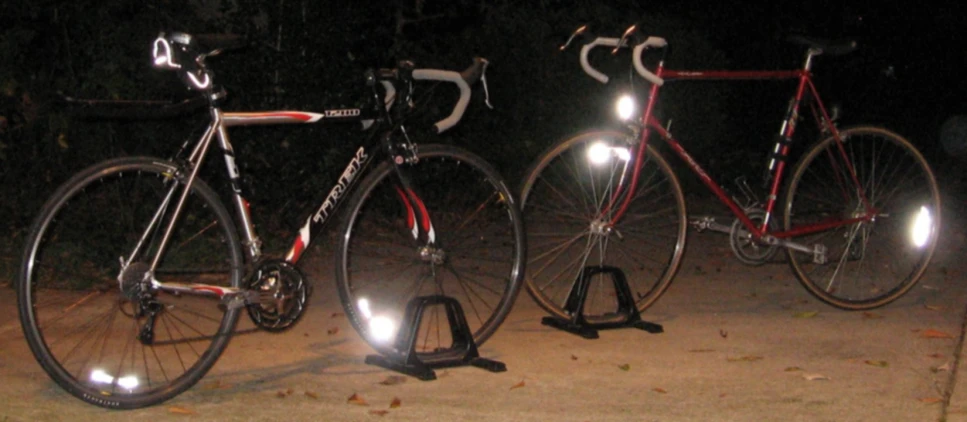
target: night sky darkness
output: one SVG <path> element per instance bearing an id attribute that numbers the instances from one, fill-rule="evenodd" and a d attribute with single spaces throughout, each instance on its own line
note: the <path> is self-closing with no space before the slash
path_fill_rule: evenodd
<path id="1" fill-rule="evenodd" d="M 967 114 L 967 79 L 964 75 L 967 63 L 967 39 L 962 28 L 965 22 L 962 3 L 953 1 L 867 0 L 830 1 L 826 0 L 796 1 L 781 0 L 764 4 L 732 0 L 710 2 L 688 1 L 654 3 L 654 7 L 709 27 L 718 46 L 729 55 L 734 68 L 771 68 L 782 59 L 773 54 L 788 34 L 802 34 L 831 39 L 850 38 L 857 40 L 860 48 L 844 60 L 837 59 L 825 70 L 823 61 L 816 69 L 818 81 L 832 75 L 841 80 L 830 87 L 844 98 L 836 98 L 856 108 L 863 107 L 874 111 L 870 113 L 896 129 L 927 144 L 935 141 L 939 125 L 952 114 Z"/>

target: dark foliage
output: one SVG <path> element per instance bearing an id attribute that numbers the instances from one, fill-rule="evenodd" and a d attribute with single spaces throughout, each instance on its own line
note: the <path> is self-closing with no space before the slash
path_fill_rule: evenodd
<path id="1" fill-rule="evenodd" d="M 244 34 L 251 46 L 213 59 L 209 62 L 230 94 L 229 110 L 312 109 L 359 104 L 363 91 L 361 72 L 370 67 L 390 67 L 399 59 L 412 59 L 418 67 L 462 69 L 476 56 L 486 57 L 493 63 L 487 75 L 495 111 L 485 109 L 480 88 L 461 125 L 433 141 L 461 144 L 494 162 L 512 185 L 538 153 L 559 137 L 610 120 L 611 102 L 618 91 L 644 88 L 639 80 L 630 87 L 628 55 L 613 59 L 602 52 L 594 61 L 617 78 L 605 87 L 582 74 L 575 51 L 560 53 L 557 48 L 573 28 L 588 22 L 602 34 L 616 34 L 631 23 L 642 22 L 647 32 L 667 37 L 674 47 L 667 63 L 674 67 L 727 68 L 732 57 L 745 61 L 753 55 L 723 53 L 734 45 L 715 14 L 696 15 L 670 6 L 666 13 L 648 2 L 577 0 L 506 1 L 500 0 L 401 0 L 393 2 L 280 0 L 273 2 L 215 0 L 103 1 L 57 1 L 5 2 L 0 8 L 0 178 L 4 199 L 0 219 L 16 238 L 50 192 L 74 172 L 103 158 L 122 155 L 171 155 L 186 137 L 199 135 L 205 115 L 160 120 L 91 118 L 63 101 L 64 95 L 79 99 L 159 101 L 180 100 L 190 96 L 171 74 L 150 70 L 149 44 L 161 30 Z M 289 230 L 308 213 L 309 202 L 321 196 L 339 172 L 361 133 L 356 126 L 246 128 L 232 131 L 236 152 L 256 214 L 267 219 L 257 223 L 271 229 Z M 729 84 L 684 85 L 667 88 L 659 116 L 676 116 L 672 129 L 721 182 L 760 166 L 781 114 L 787 92 L 770 87 L 751 87 L 756 94 L 783 93 L 775 98 L 744 100 Z M 781 53 L 781 21 L 759 32 L 760 42 L 741 51 L 756 51 L 752 65 L 773 68 L 798 64 L 799 52 Z M 428 108 L 428 113 L 448 111 L 443 94 L 439 106 Z M 757 105 L 772 102 L 770 115 Z M 769 126 L 747 126 L 745 122 L 767 122 Z M 723 7 L 721 12 L 742 15 Z"/>

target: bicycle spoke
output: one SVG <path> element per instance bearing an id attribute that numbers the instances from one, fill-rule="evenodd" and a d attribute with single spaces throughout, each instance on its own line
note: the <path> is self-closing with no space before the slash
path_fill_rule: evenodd
<path id="1" fill-rule="evenodd" d="M 685 237 L 685 220 L 684 201 L 677 181 L 666 163 L 650 150 L 646 157 L 631 157 L 628 162 L 617 156 L 599 165 L 589 162 L 587 150 L 593 145 L 604 145 L 604 149 L 635 151 L 626 135 L 613 132 L 589 132 L 560 142 L 543 154 L 526 176 L 521 198 L 529 240 L 526 283 L 530 292 L 544 309 L 562 318 L 569 318 L 563 307 L 577 280 L 588 266 L 612 266 L 624 271 L 631 289 L 639 294 L 638 305 L 641 311 L 654 302 L 668 286 L 680 263 Z M 614 290 L 610 283 L 594 281 L 590 285 L 588 305 L 590 313 L 615 311 L 604 307 L 613 305 Z M 628 192 L 632 179 L 631 164 L 642 159 L 638 182 L 633 192 Z M 624 214 L 613 222 L 614 214 L 623 208 Z"/>
<path id="2" fill-rule="evenodd" d="M 935 247 L 940 208 L 938 190 L 929 167 L 918 152 L 902 137 L 878 128 L 863 127 L 844 130 L 844 149 L 847 155 L 842 157 L 834 138 L 827 139 L 808 152 L 794 170 L 784 207 L 786 228 L 839 219 L 867 217 L 863 195 L 876 212 L 870 219 L 809 235 L 797 240 L 807 245 L 822 244 L 828 248 L 829 263 L 817 264 L 808 259 L 801 259 L 790 251 L 789 261 L 801 282 L 819 298 L 833 305 L 848 309 L 868 309 L 886 304 L 902 296 L 918 281 L 927 265 Z M 928 210 L 934 220 L 924 244 L 918 246 L 911 241 L 911 223 L 922 208 Z M 830 199 L 830 191 L 850 192 L 841 203 Z M 849 168 L 853 169 L 860 184 L 854 188 L 848 188 L 854 182 Z"/>

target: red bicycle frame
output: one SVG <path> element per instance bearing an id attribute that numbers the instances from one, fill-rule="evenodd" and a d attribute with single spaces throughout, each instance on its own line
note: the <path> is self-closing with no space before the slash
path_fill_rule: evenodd
<path id="1" fill-rule="evenodd" d="M 760 71 L 728 71 L 716 70 L 686 71 L 665 69 L 663 61 L 659 63 L 654 73 L 663 81 L 712 80 L 789 80 L 798 79 L 798 86 L 780 131 L 780 137 L 792 140 L 800 114 L 800 107 L 806 98 L 807 92 L 811 96 L 809 100 L 813 114 L 821 131 L 827 131 L 835 138 L 842 161 L 864 205 L 865 214 L 851 218 L 830 220 L 774 232 L 769 231 L 768 224 L 774 210 L 786 165 L 785 160 L 776 160 L 770 169 L 772 177 L 765 206 L 765 216 L 758 227 L 747 214 L 703 168 L 692 157 L 670 133 L 658 121 L 653 114 L 662 84 L 652 84 L 647 104 L 642 113 L 640 123 L 643 127 L 639 137 L 638 157 L 644 157 L 649 137 L 654 130 L 716 196 L 740 220 L 753 239 L 760 240 L 766 235 L 779 240 L 827 230 L 837 227 L 871 220 L 877 214 L 864 193 L 851 163 L 847 160 L 840 135 L 834 125 L 812 81 L 809 67 L 814 53 L 810 52 L 804 68 L 800 70 Z M 630 203 L 631 195 L 625 195 L 612 219 L 612 223 L 621 218 Z M 631 193 L 636 188 L 640 171 L 644 161 L 640 159 L 636 161 L 629 188 Z M 790 146 L 788 142 L 777 143 L 775 154 L 787 157 Z M 618 200 L 617 193 L 612 200 Z"/>

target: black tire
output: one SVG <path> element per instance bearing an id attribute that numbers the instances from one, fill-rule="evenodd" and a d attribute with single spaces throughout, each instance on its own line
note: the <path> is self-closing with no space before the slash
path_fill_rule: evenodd
<path id="1" fill-rule="evenodd" d="M 398 190 L 399 180 L 395 166 L 388 162 L 381 163 L 361 181 L 350 200 L 341 229 L 336 258 L 338 292 L 348 318 L 356 330 L 374 349 L 384 354 L 398 351 L 392 341 L 399 330 L 405 307 L 416 296 L 445 295 L 456 299 L 466 314 L 466 320 L 475 343 L 480 346 L 496 331 L 510 311 L 520 289 L 525 252 L 524 233 L 519 210 L 512 194 L 494 168 L 478 156 L 453 146 L 435 145 L 419 145 L 418 163 L 401 166 L 429 212 L 435 231 L 435 249 L 428 249 L 426 232 L 421 230 L 417 240 L 407 223 L 408 216 Z M 452 358 L 450 329 L 444 310 L 435 306 L 428 309 L 421 320 L 416 348 L 423 361 Z M 370 325 L 391 320 L 392 328 L 384 333 L 371 330 Z M 360 299 L 368 301 L 368 310 L 361 308 Z"/>
<path id="2" fill-rule="evenodd" d="M 642 311 L 651 305 L 666 291 L 678 269 L 685 250 L 687 224 L 684 197 L 678 180 L 667 162 L 649 144 L 634 194 L 625 214 L 613 226 L 601 225 L 613 215 L 614 209 L 604 210 L 622 177 L 630 180 L 639 142 L 629 134 L 617 131 L 589 131 L 559 142 L 541 154 L 526 174 L 521 191 L 520 200 L 528 235 L 528 255 L 525 281 L 528 291 L 542 308 L 560 318 L 571 318 L 565 308 L 566 300 L 583 269 L 590 266 L 609 266 L 618 268 L 624 272 L 638 309 Z M 590 284 L 583 314 L 602 317 L 617 310 L 613 282 L 606 279 Z M 590 164 L 588 153 L 593 145 L 606 145 L 610 155 L 604 163 Z"/>
<path id="3" fill-rule="evenodd" d="M 841 131 L 844 151 L 878 216 L 872 221 L 845 226 L 793 239 L 808 246 L 823 244 L 828 250 L 826 264 L 815 264 L 811 255 L 787 250 L 790 265 L 801 283 L 815 296 L 825 302 L 842 309 L 863 310 L 885 305 L 901 297 L 918 282 L 928 265 L 936 247 L 941 218 L 941 207 L 939 190 L 930 167 L 923 157 L 909 141 L 890 131 L 875 127 L 855 127 Z M 862 204 L 851 175 L 847 172 L 839 146 L 833 137 L 829 137 L 811 148 L 798 162 L 791 176 L 783 205 L 783 222 L 786 229 L 835 218 L 848 218 L 862 213 Z M 926 225 L 919 246 L 911 241 L 912 224 L 922 210 L 932 217 L 932 224 Z"/>
<path id="4" fill-rule="evenodd" d="M 215 363 L 229 341 L 238 316 L 239 309 L 224 311 L 217 300 L 206 297 L 154 293 L 157 308 L 151 345 L 137 339 L 148 318 L 134 313 L 136 300 L 130 299 L 146 292 L 130 284 L 123 290 L 119 278 L 121 257 L 129 258 L 150 217 L 158 210 L 164 193 L 173 182 L 182 183 L 176 166 L 159 159 L 134 157 L 110 160 L 83 170 L 59 187 L 43 207 L 30 229 L 17 286 L 18 306 L 23 331 L 32 353 L 49 376 L 69 393 L 89 403 L 108 408 L 127 409 L 153 405 L 172 398 L 195 384 Z M 205 184 L 196 180 L 156 275 L 160 281 L 191 282 L 240 287 L 244 260 L 232 219 L 217 195 Z M 149 251 L 155 249 L 159 236 L 156 229 L 147 239 Z M 154 255 L 149 253 L 131 265 L 147 262 Z"/>

